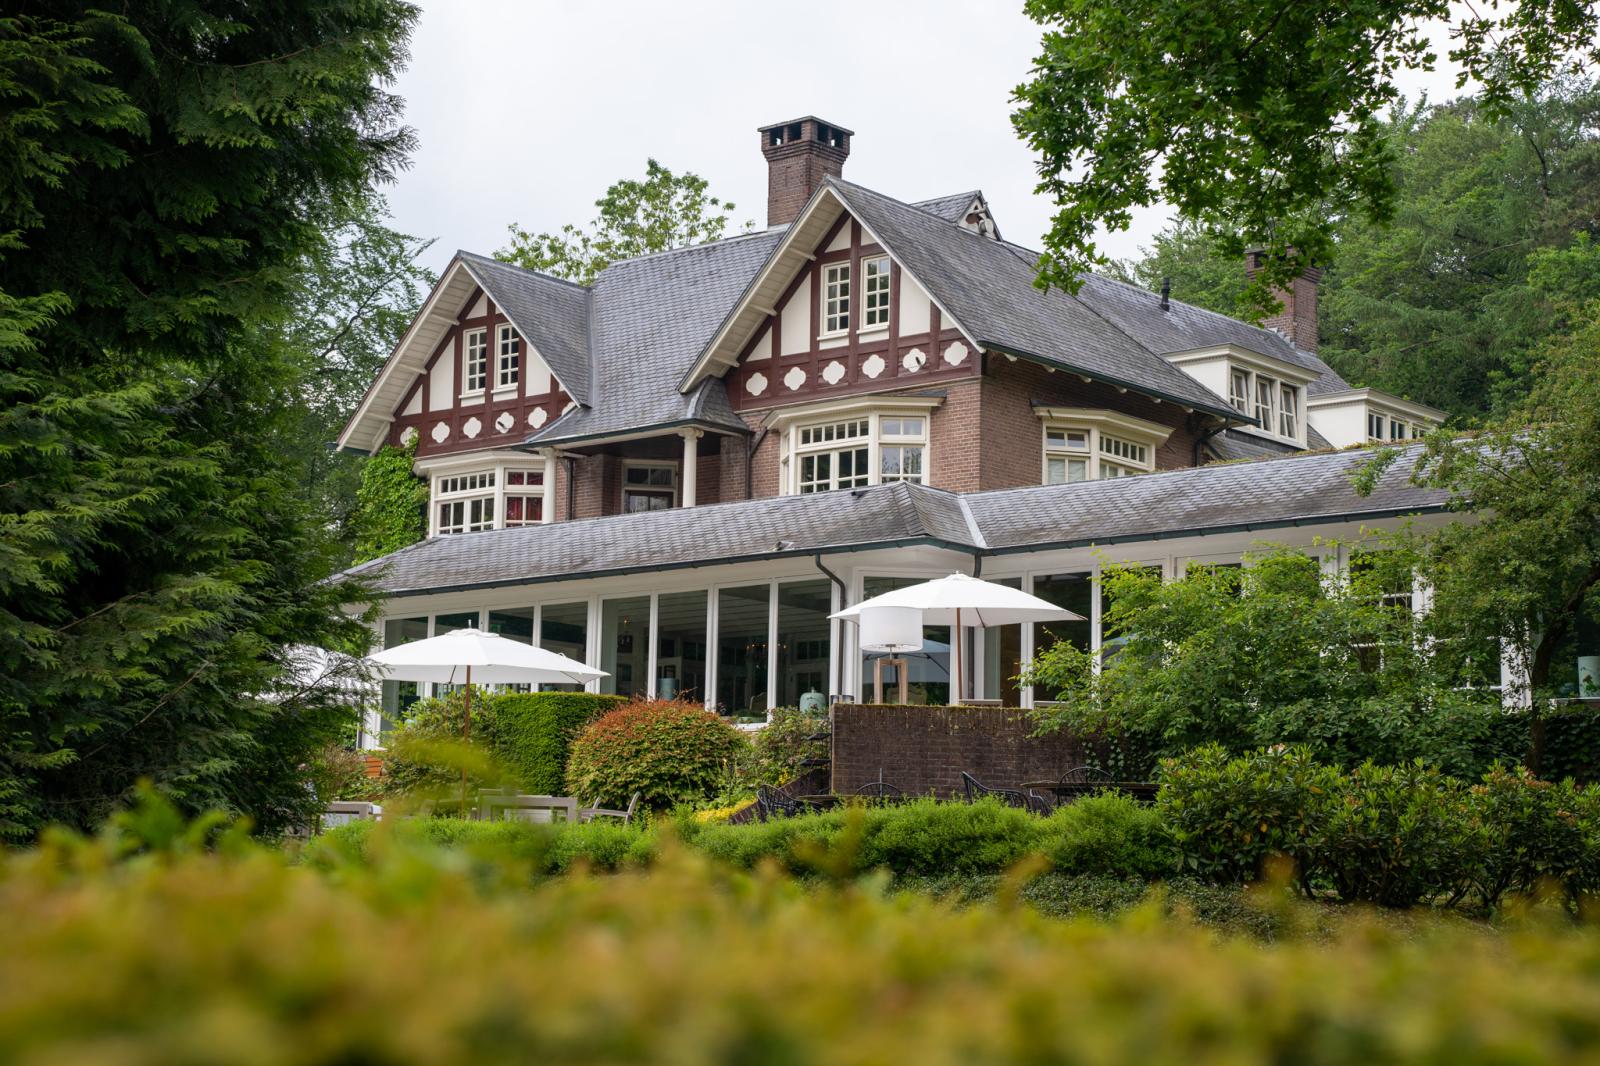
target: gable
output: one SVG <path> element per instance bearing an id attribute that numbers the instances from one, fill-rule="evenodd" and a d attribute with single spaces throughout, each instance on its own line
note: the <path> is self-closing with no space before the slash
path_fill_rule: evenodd
<path id="1" fill-rule="evenodd" d="M 456 345 L 461 324 L 469 320 L 492 330 L 503 322 L 513 325 L 521 337 L 523 364 L 529 371 L 520 375 L 523 397 L 549 394 L 555 389 L 581 404 L 587 385 L 587 292 L 582 287 L 458 251 L 356 408 L 336 443 L 340 450 L 370 453 L 387 443 L 398 443 L 395 419 L 456 409 L 462 382 L 459 357 L 440 358 L 444 344 Z M 447 427 L 449 440 L 460 440 L 463 427 Z M 466 441 L 483 436 L 481 426 Z M 426 441 L 437 427 L 429 425 Z M 530 385 L 540 391 L 525 392 Z"/>
<path id="2" fill-rule="evenodd" d="M 730 367 L 722 372 L 730 404 L 738 412 L 932 384 L 978 374 L 979 360 L 955 324 L 947 319 L 926 291 L 852 215 L 841 212 L 809 249 Z M 849 329 L 830 329 L 830 294 L 839 288 L 837 272 L 848 276 Z M 868 277 L 875 279 L 869 295 Z"/>

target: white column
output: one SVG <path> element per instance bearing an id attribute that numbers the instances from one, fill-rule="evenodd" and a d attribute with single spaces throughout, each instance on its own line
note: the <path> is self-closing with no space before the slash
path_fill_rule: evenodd
<path id="1" fill-rule="evenodd" d="M 543 449 L 540 453 L 544 460 L 542 482 L 541 521 L 547 523 L 555 521 L 556 483 L 557 462 L 555 449 Z"/>
<path id="2" fill-rule="evenodd" d="M 697 443 L 703 432 L 697 429 L 686 429 L 681 431 L 684 443 L 680 482 L 682 507 L 692 507 L 696 505 L 697 489 Z"/>

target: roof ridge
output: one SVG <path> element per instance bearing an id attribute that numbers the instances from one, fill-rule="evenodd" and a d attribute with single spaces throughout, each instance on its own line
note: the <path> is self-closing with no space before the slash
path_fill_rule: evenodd
<path id="1" fill-rule="evenodd" d="M 742 240 L 771 235 L 788 228 L 784 226 L 761 229 L 752 229 L 692 245 L 670 248 L 614 260 L 601 270 L 601 275 L 615 267 L 709 248 Z"/>
<path id="2" fill-rule="evenodd" d="M 588 293 L 592 287 L 578 282 L 541 271 L 535 270 L 491 256 L 487 256 L 459 248 L 456 256 L 474 259 L 498 267 L 508 268 L 537 279 L 555 282 Z"/>
<path id="3" fill-rule="evenodd" d="M 1248 321 L 1237 316 L 1223 313 L 1170 296 L 1168 301 L 1194 311 L 1235 322 L 1254 330 L 1274 336 L 1290 344 L 1295 350 L 1312 357 L 1317 357 L 1316 353 L 1303 350 L 1278 331 Z M 1120 286 L 1146 296 L 1157 297 L 1159 294 L 1138 284 L 1096 272 L 1085 272 L 1085 277 Z"/>

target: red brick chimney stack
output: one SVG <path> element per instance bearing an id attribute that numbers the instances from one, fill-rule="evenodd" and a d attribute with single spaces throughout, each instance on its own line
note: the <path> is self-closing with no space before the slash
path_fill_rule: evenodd
<path id="1" fill-rule="evenodd" d="M 791 223 L 827 175 L 841 176 L 843 164 L 849 154 L 852 131 L 810 116 L 760 128 L 761 149 L 769 165 L 768 228 Z"/>
<path id="2" fill-rule="evenodd" d="M 1283 304 L 1281 310 L 1264 321 L 1262 325 L 1276 330 L 1288 338 L 1297 348 L 1314 353 L 1318 348 L 1318 292 L 1322 272 L 1319 267 L 1309 266 L 1294 280 L 1288 289 L 1275 289 L 1272 294 Z M 1246 252 L 1247 276 L 1253 279 L 1262 266 L 1267 253 L 1258 249 Z"/>

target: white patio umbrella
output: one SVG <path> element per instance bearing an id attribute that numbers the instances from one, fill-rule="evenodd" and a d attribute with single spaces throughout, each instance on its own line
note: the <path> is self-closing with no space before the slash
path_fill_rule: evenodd
<path id="1" fill-rule="evenodd" d="M 565 656 L 474 628 L 466 628 L 374 653 L 366 658 L 385 680 L 465 684 L 463 737 L 470 740 L 470 719 L 473 684 L 523 684 L 556 683 L 584 684 L 608 674 Z"/>
<path id="2" fill-rule="evenodd" d="M 885 593 L 834 613 L 831 617 L 859 621 L 863 613 L 882 608 L 912 609 L 921 610 L 923 625 L 951 625 L 956 651 L 954 698 L 958 702 L 962 696 L 964 642 L 960 640 L 961 626 L 990 627 L 1032 622 L 1082 620 L 1082 616 L 1018 589 L 955 573 L 948 576 Z"/>

